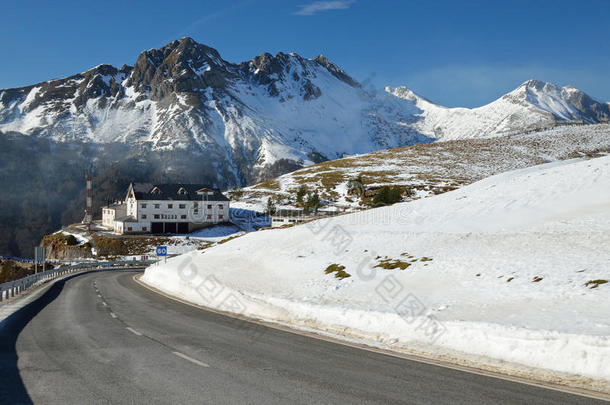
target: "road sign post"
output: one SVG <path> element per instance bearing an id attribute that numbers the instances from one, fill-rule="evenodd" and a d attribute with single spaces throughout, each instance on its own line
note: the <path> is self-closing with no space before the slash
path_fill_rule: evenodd
<path id="1" fill-rule="evenodd" d="M 158 257 L 164 257 L 164 262 L 166 262 L 167 252 L 167 246 L 157 246 L 156 251 L 157 258 Z"/>
<path id="2" fill-rule="evenodd" d="M 45 260 L 46 252 L 45 247 L 40 246 L 36 246 L 38 247 L 35 247 L 35 261 L 34 259 L 35 265 L 35 275 L 37 272 L 39 263 L 42 263 L 43 269 L 43 273 L 45 270 Z"/>

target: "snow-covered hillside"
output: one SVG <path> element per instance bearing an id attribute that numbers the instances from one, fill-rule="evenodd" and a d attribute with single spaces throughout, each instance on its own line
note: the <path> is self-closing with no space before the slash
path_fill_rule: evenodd
<path id="1" fill-rule="evenodd" d="M 566 125 L 538 132 L 476 139 L 462 139 L 445 142 L 437 142 L 363 154 L 328 162 L 319 163 L 243 189 L 243 198 L 234 207 L 263 210 L 268 198 L 274 198 L 280 206 L 294 205 L 298 188 L 302 186 L 315 191 L 330 204 L 343 208 L 356 208 L 361 206 L 361 199 L 350 193 L 350 180 L 360 177 L 365 187 L 398 186 L 415 191 L 411 198 L 419 198 L 451 190 L 502 172 L 575 157 L 599 155 L 610 152 L 610 125 L 606 124 L 590 125 Z"/>
<path id="2" fill-rule="evenodd" d="M 605 389 L 610 389 L 610 282 L 610 185 L 610 156 L 591 159 L 573 159 L 500 174 L 443 195 L 313 222 L 288 228 L 251 233 L 205 251 L 176 257 L 163 266 L 147 268 L 143 280 L 156 288 L 198 304 L 406 352 L 420 353 L 478 366 L 531 375 L 532 367 L 581 376 L 570 381 L 593 385 L 587 378 L 606 379 Z M 547 377 L 560 382 L 559 376 Z"/>

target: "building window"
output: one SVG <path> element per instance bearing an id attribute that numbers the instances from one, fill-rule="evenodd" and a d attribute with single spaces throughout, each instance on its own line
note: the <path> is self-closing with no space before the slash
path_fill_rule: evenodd
<path id="1" fill-rule="evenodd" d="M 148 218 L 147 217 L 147 215 L 146 214 L 142 214 L 141 218 L 144 219 Z"/>
<path id="2" fill-rule="evenodd" d="M 199 207 L 197 202 L 194 202 L 193 205 L 194 210 L 194 214 L 198 214 Z"/>
<path id="3" fill-rule="evenodd" d="M 223 209 L 223 204 L 219 204 L 219 209 Z"/>
<path id="4" fill-rule="evenodd" d="M 147 231 L 147 227 L 143 226 L 145 227 L 142 227 L 142 231 L 145 231 L 143 232 Z"/>
<path id="5" fill-rule="evenodd" d="M 207 207 L 207 209 L 212 209 L 212 205 L 210 204 L 208 204 Z"/>
<path id="6" fill-rule="evenodd" d="M 145 203 L 143 203 L 139 206 L 141 206 L 141 208 L 147 208 L 147 204 Z"/>
<path id="7" fill-rule="evenodd" d="M 185 209 L 186 207 L 186 205 L 184 204 L 179 204 L 179 209 Z"/>
<path id="8" fill-rule="evenodd" d="M 154 208 L 157 209 L 159 209 L 160 208 L 160 204 L 154 204 Z"/>
<path id="9" fill-rule="evenodd" d="M 181 219 L 186 219 L 187 217 L 187 215 L 181 215 Z"/>
<path id="10" fill-rule="evenodd" d="M 173 204 L 168 204 L 168 209 L 172 209 L 173 208 Z"/>
<path id="11" fill-rule="evenodd" d="M 159 215 L 157 214 L 155 214 L 154 217 L 154 219 L 159 219 Z"/>
<path id="12" fill-rule="evenodd" d="M 223 219 L 223 215 L 219 215 L 219 219 Z"/>
<path id="13" fill-rule="evenodd" d="M 211 215 L 207 215 L 207 219 L 211 219 L 213 217 Z"/>

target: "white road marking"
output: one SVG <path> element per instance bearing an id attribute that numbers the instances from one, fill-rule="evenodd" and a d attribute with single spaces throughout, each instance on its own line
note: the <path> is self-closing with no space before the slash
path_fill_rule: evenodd
<path id="1" fill-rule="evenodd" d="M 109 305 L 107 303 L 103 301 L 102 304 L 106 307 Z"/>
<path id="2" fill-rule="evenodd" d="M 175 354 L 177 356 L 182 358 L 195 364 L 204 367 L 211 367 L 206 363 L 204 363 L 198 360 L 192 358 L 182 353 L 174 351 L 173 354 Z"/>
<path id="3" fill-rule="evenodd" d="M 139 332 L 135 330 L 130 327 L 126 327 L 126 329 L 135 334 L 135 335 L 142 336 L 142 333 Z"/>
<path id="4" fill-rule="evenodd" d="M 117 315 L 112 312 L 110 312 L 110 315 L 111 317 L 116 319 L 117 317 Z"/>

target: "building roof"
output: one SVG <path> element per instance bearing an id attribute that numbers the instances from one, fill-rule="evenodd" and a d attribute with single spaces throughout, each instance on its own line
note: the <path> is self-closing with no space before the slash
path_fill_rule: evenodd
<path id="1" fill-rule="evenodd" d="M 126 222 L 124 223 L 131 222 L 138 222 L 138 220 L 132 216 L 121 216 L 123 217 L 115 218 L 115 221 L 122 222 Z"/>
<path id="2" fill-rule="evenodd" d="M 130 187 L 133 186 L 134 193 L 137 200 L 165 200 L 188 201 L 229 201 L 229 199 L 216 188 L 211 187 L 204 184 L 194 184 L 172 183 L 161 184 L 143 183 L 132 183 Z M 205 194 L 206 191 L 212 194 L 209 195 Z"/>
<path id="3" fill-rule="evenodd" d="M 118 209 L 125 208 L 126 210 L 126 205 L 122 203 L 112 203 L 102 208 L 112 209 L 116 210 Z"/>

